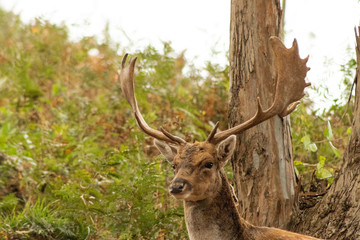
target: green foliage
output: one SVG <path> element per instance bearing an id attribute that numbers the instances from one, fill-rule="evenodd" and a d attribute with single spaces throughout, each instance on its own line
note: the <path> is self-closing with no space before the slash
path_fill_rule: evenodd
<path id="1" fill-rule="evenodd" d="M 301 137 L 301 142 L 303 142 L 305 149 L 312 152 L 316 152 L 318 149 L 316 144 L 312 142 L 311 143 L 310 136 L 307 135 L 305 136 L 302 138 Z"/>
<path id="2" fill-rule="evenodd" d="M 347 145 L 351 131 L 353 101 L 351 101 L 354 97 L 351 92 L 356 64 L 355 59 L 350 59 L 347 63 L 340 66 L 340 71 L 344 73 L 344 78 L 341 88 L 345 89 L 344 99 L 337 99 L 333 100 L 333 104 L 321 112 L 313 109 L 312 102 L 309 98 L 305 98 L 303 102 L 291 116 L 292 134 L 294 153 L 294 163 L 297 176 L 302 175 L 303 183 L 307 191 L 310 187 L 313 173 L 315 173 L 317 178 L 323 179 L 327 179 L 330 185 L 333 180 L 335 171 L 339 169 L 341 164 L 341 160 Z M 313 88 L 320 96 L 321 90 Z M 325 92 L 328 92 L 325 86 Z"/>
<path id="3" fill-rule="evenodd" d="M 34 238 L 39 239 L 43 238 L 50 239 L 86 239 L 90 233 L 90 228 L 85 226 L 80 222 L 74 219 L 70 219 L 61 215 L 61 212 L 50 204 L 45 204 L 43 200 L 38 200 L 33 204 L 27 202 L 21 211 L 13 211 L 8 214 L 2 214 L 0 221 L 0 232 L 7 232 L 14 239 L 27 239 Z M 9 196 L 5 197 L 2 202 L 12 202 L 15 208 L 17 199 L 10 194 Z"/>
<path id="4" fill-rule="evenodd" d="M 319 159 L 319 163 L 318 161 L 316 168 L 317 166 L 316 173 L 317 177 L 321 179 L 330 179 L 331 182 L 333 178 L 333 176 L 332 169 L 328 170 L 329 169 L 325 168 L 325 162 L 326 158 L 324 156 L 320 156 Z"/>
<path id="5" fill-rule="evenodd" d="M 186 239 L 186 232 L 183 220 L 182 204 L 169 196 L 166 184 L 170 178 L 171 168 L 152 146 L 150 139 L 137 128 L 128 103 L 121 97 L 117 73 L 123 50 L 108 37 L 105 43 L 99 43 L 91 36 L 76 42 L 69 41 L 66 27 L 54 25 L 38 18 L 32 24 L 23 24 L 17 15 L 0 10 L 0 43 L 3 47 L 0 51 L 0 232 L 0 238 L 30 239 Z M 143 113 L 150 125 L 163 126 L 170 131 L 187 139 L 203 140 L 211 128 L 211 120 L 226 119 L 228 68 L 223 69 L 210 63 L 202 71 L 187 63 L 183 54 L 177 55 L 167 42 L 161 53 L 150 46 L 134 54 L 139 58 L 137 65 L 136 94 Z M 182 73 L 185 66 L 189 69 L 187 74 Z"/>
<path id="6" fill-rule="evenodd" d="M 152 146 L 151 139 L 138 129 L 128 104 L 121 96 L 121 91 L 118 86 L 118 69 L 123 51 L 120 45 L 113 44 L 105 31 L 105 43 L 99 43 L 91 36 L 76 42 L 69 41 L 66 27 L 54 25 L 39 18 L 30 24 L 23 24 L 17 15 L 0 10 L 0 77 L 0 239 L 187 239 L 183 216 L 182 203 L 170 197 L 167 191 L 167 183 L 171 178 L 171 168 Z M 221 119 L 222 129 L 226 129 L 229 68 L 207 63 L 205 69 L 199 69 L 187 62 L 183 53 L 176 54 L 169 43 L 164 43 L 161 52 L 150 46 L 133 54 L 138 56 L 136 78 L 136 94 L 143 116 L 151 126 L 163 126 L 169 131 L 189 141 L 204 140 L 215 122 Z M 305 176 L 305 184 L 309 183 L 310 175 L 315 171 L 318 178 L 328 179 L 330 183 L 337 169 L 351 129 L 352 110 L 336 100 L 328 110 L 320 113 L 311 109 L 311 100 L 305 99 L 292 116 L 293 140 L 296 172 Z M 342 67 L 345 78 L 351 79 L 353 61 Z M 350 91 L 351 82 L 343 81 Z M 232 173 L 227 168 L 228 175 L 232 178 Z"/>

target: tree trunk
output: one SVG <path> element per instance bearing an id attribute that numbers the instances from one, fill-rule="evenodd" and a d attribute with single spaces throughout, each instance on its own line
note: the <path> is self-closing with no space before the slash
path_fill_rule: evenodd
<path id="1" fill-rule="evenodd" d="M 289 119 L 277 116 L 239 135 L 237 149 L 232 159 L 236 189 L 239 200 L 239 209 L 241 216 L 256 225 L 263 225 L 284 228 L 288 223 L 296 201 L 295 187 L 296 183 L 292 159 L 292 150 Z M 282 11 L 280 7 L 280 1 L 256 0 L 232 0 L 231 4 L 230 45 L 230 84 L 229 123 L 231 127 L 247 120 L 256 113 L 256 97 L 260 97 L 264 109 L 270 107 L 274 98 L 276 79 L 276 71 L 273 63 L 274 59 L 268 41 L 270 36 L 281 36 Z"/>
<path id="2" fill-rule="evenodd" d="M 352 131 L 348 147 L 344 155 L 342 167 L 337 174 L 331 187 L 327 193 L 319 203 L 314 207 L 298 213 L 291 225 L 292 230 L 304 233 L 310 233 L 316 236 L 329 239 L 342 239 L 351 240 L 360 239 L 360 85 L 356 82 L 355 98 L 354 119 L 352 125 Z M 356 35 L 357 72 L 356 77 L 357 81 L 360 77 L 360 37 Z"/>

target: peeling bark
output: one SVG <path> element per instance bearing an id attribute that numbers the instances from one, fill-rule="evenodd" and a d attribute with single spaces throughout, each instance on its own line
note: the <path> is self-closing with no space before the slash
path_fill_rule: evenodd
<path id="1" fill-rule="evenodd" d="M 241 215 L 253 224 L 284 228 L 287 224 L 294 209 L 294 205 L 297 201 L 295 191 L 296 184 L 292 159 L 292 151 L 289 119 L 277 116 L 239 135 L 237 149 L 232 159 L 236 188 L 239 201 L 239 210 Z M 280 36 L 281 32 L 282 14 L 279 1 L 255 0 L 232 0 L 231 7 L 230 46 L 230 83 L 229 122 L 231 127 L 243 122 L 253 116 L 256 110 L 256 97 L 260 97 L 262 105 L 265 109 L 269 107 L 274 98 L 276 79 L 276 71 L 273 63 L 274 59 L 272 55 L 268 41 L 271 36 Z"/>

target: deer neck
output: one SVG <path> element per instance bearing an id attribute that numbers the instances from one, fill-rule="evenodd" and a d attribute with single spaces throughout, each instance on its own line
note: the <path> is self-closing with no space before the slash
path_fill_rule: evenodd
<path id="1" fill-rule="evenodd" d="M 190 240 L 201 240 L 206 239 L 210 240 L 223 239 L 252 239 L 248 234 L 248 229 L 253 226 L 240 217 L 233 198 L 233 194 L 224 172 L 220 171 L 221 184 L 221 188 L 212 200 L 210 198 L 195 202 L 191 201 L 184 201 L 185 220 L 187 227 Z"/>

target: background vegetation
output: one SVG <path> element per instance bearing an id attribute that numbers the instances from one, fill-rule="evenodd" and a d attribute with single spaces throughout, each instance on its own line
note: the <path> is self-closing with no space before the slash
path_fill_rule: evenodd
<path id="1" fill-rule="evenodd" d="M 39 18 L 30 24 L 23 24 L 17 15 L 0 10 L 0 118 L 0 240 L 9 239 L 187 239 L 183 216 L 182 203 L 171 198 L 167 192 L 167 183 L 172 177 L 171 168 L 152 145 L 152 140 L 138 130 L 129 106 L 121 95 L 117 73 L 124 50 L 122 46 L 113 42 L 109 37 L 101 44 L 93 37 L 85 38 L 78 42 L 69 41 L 66 26 L 57 26 Z M 169 43 L 164 43 L 161 52 L 150 46 L 133 54 L 138 56 L 136 84 L 136 94 L 145 119 L 154 127 L 164 126 L 167 130 L 190 141 L 204 139 L 215 121 L 221 121 L 221 130 L 227 127 L 228 67 L 224 68 L 209 62 L 204 69 L 200 69 L 187 62 L 183 54 L 174 52 Z M 347 106 L 340 100 L 335 100 L 330 108 L 321 112 L 313 109 L 311 100 L 307 97 L 292 116 L 294 158 L 298 177 L 302 180 L 304 192 L 322 192 L 331 183 L 334 173 L 339 167 L 342 154 L 347 144 L 352 116 L 352 105 Z M 341 67 L 347 88 L 344 98 L 350 96 L 355 60 L 352 59 Z"/>

